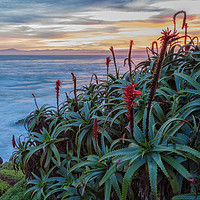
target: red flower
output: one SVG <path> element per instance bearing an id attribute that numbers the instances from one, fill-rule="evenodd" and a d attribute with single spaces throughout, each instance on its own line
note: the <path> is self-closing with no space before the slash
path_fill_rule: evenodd
<path id="1" fill-rule="evenodd" d="M 13 134 L 12 140 L 12 144 L 13 148 L 17 147 L 15 140 L 15 136 Z"/>
<path id="2" fill-rule="evenodd" d="M 130 113 L 131 115 L 130 111 L 133 110 L 134 107 L 136 106 L 134 101 L 137 96 L 141 96 L 142 94 L 143 93 L 137 90 L 134 90 L 134 89 L 137 85 L 138 84 L 133 85 L 133 83 L 129 83 L 129 85 L 126 85 L 126 86 L 125 90 L 123 94 L 124 94 L 124 100 L 127 106 L 128 113 L 127 116 L 130 121 Z"/>
<path id="3" fill-rule="evenodd" d="M 94 119 L 93 130 L 93 135 L 96 143 L 97 143 L 98 137 L 98 133 L 99 129 L 97 121 L 97 120 L 96 116 Z"/>
<path id="4" fill-rule="evenodd" d="M 56 88 L 55 86 L 56 92 L 60 92 L 59 91 L 61 84 L 60 80 L 57 80 L 56 83 Z"/>
<path id="5" fill-rule="evenodd" d="M 109 55 L 106 59 L 106 63 L 107 67 L 112 60 Z"/>
<path id="6" fill-rule="evenodd" d="M 57 110 L 59 114 L 59 92 L 61 85 L 61 84 L 60 80 L 57 80 L 56 83 L 56 88 L 55 86 L 56 91 L 57 105 Z"/>
<path id="7" fill-rule="evenodd" d="M 163 41 L 161 42 L 168 44 L 166 43 L 170 43 L 178 39 L 178 37 L 177 39 L 178 33 L 171 33 L 171 29 L 170 31 L 168 27 L 166 30 L 162 30 L 161 34 L 164 35 L 160 37 L 157 39 Z"/>

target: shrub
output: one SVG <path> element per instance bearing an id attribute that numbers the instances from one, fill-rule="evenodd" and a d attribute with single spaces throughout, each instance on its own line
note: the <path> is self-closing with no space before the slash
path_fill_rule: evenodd
<path id="1" fill-rule="evenodd" d="M 10 188 L 10 185 L 4 181 L 3 182 L 0 178 L 0 196 L 6 191 Z"/>
<path id="2" fill-rule="evenodd" d="M 0 197 L 0 200 L 30 200 L 31 198 L 29 194 L 25 195 L 24 195 L 26 191 L 26 181 L 24 180 L 22 180 L 16 184 L 15 185 L 15 186 L 11 188 L 4 194 L 2 194 L 4 195 Z"/>

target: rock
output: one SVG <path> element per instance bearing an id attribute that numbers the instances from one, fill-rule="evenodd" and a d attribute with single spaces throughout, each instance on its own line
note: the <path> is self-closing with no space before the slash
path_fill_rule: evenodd
<path id="1" fill-rule="evenodd" d="M 0 156 L 0 165 L 3 164 L 3 160 Z"/>
<path id="2" fill-rule="evenodd" d="M 20 124 L 24 124 L 25 119 L 20 119 L 22 120 L 17 120 L 19 121 L 15 122 L 15 124 L 20 125 Z"/>

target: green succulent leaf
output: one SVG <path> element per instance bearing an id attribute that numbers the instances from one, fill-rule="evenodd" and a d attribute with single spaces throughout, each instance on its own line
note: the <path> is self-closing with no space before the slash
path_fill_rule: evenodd
<path id="1" fill-rule="evenodd" d="M 140 157 L 136 159 L 134 163 L 130 166 L 129 167 L 125 175 L 123 180 L 122 193 L 122 199 L 125 200 L 126 200 L 127 192 L 129 186 L 131 182 L 132 178 L 137 170 L 143 165 L 145 164 L 146 160 L 147 159 L 143 158 Z"/>

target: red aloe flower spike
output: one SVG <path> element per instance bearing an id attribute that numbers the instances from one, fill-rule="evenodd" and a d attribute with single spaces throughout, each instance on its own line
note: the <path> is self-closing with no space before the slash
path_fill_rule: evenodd
<path id="1" fill-rule="evenodd" d="M 56 83 L 56 88 L 55 86 L 57 100 L 57 109 L 59 115 L 59 92 L 61 85 L 61 84 L 60 80 L 57 80 Z"/>
<path id="2" fill-rule="evenodd" d="M 15 136 L 13 134 L 12 141 L 12 145 L 14 149 L 16 146 L 17 146 L 15 140 Z"/>
<path id="3" fill-rule="evenodd" d="M 96 144 L 98 139 L 98 135 L 99 127 L 97 121 L 97 120 L 96 116 L 94 119 L 93 130 L 93 134 Z"/>
<path id="4" fill-rule="evenodd" d="M 110 48 L 110 52 L 111 51 L 113 57 L 114 67 L 115 65 L 116 76 L 118 79 L 118 75 L 116 62 L 114 50 L 112 45 Z"/>
<path id="5" fill-rule="evenodd" d="M 129 85 L 127 85 L 123 94 L 124 94 L 124 100 L 126 104 L 126 108 L 128 112 L 127 115 L 127 117 L 130 122 L 131 137 L 132 137 L 134 128 L 134 108 L 136 107 L 136 103 L 134 101 L 137 96 L 141 96 L 142 94 L 143 93 L 137 90 L 134 90 L 137 85 L 138 84 L 133 85 L 133 83 L 129 83 Z"/>
<path id="6" fill-rule="evenodd" d="M 108 75 L 109 69 L 109 65 L 112 60 L 109 55 L 106 59 L 107 71 L 107 82 L 108 80 Z"/>

